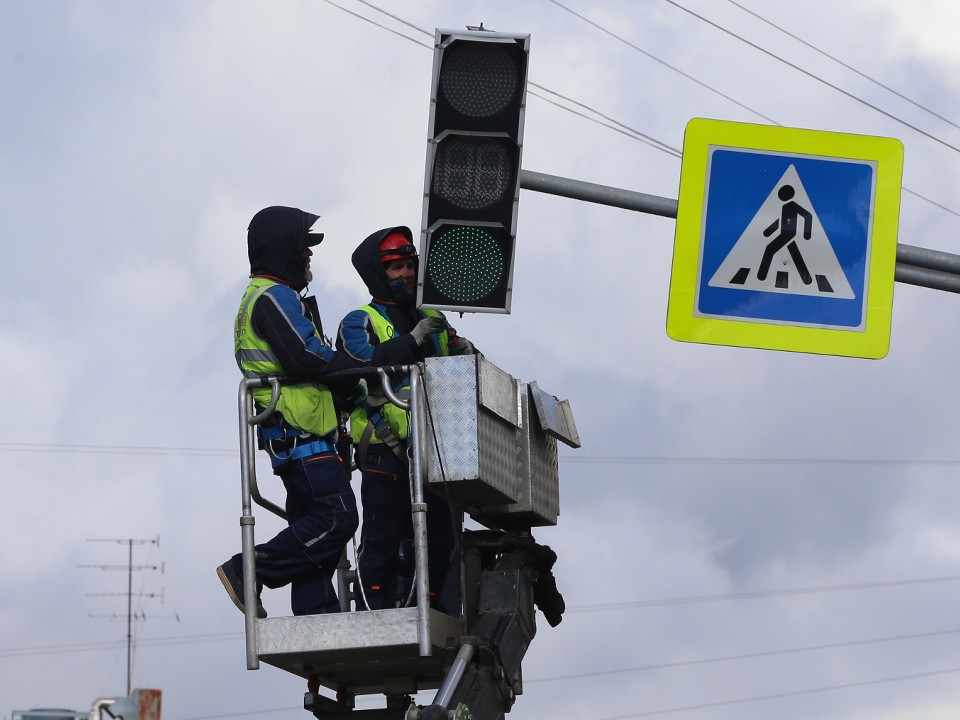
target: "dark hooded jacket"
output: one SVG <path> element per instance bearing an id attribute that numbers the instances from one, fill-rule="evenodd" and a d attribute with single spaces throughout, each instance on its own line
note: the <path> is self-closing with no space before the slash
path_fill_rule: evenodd
<path id="1" fill-rule="evenodd" d="M 337 350 L 344 350 L 357 360 L 368 360 L 374 365 L 395 365 L 419 362 L 426 357 L 439 355 L 439 347 L 431 340 L 419 347 L 409 333 L 425 315 L 415 307 L 415 297 L 399 297 L 390 286 L 387 276 L 379 255 L 379 243 L 390 233 L 401 233 L 413 242 L 411 230 L 404 226 L 384 228 L 368 236 L 357 248 L 352 255 L 352 263 L 372 296 L 371 304 L 393 324 L 397 336 L 382 344 L 369 324 L 367 314 L 361 310 L 356 310 L 348 314 L 341 324 L 337 340 Z"/>
<path id="2" fill-rule="evenodd" d="M 281 280 L 298 291 L 307 286 L 305 252 L 308 246 L 317 245 L 324 235 L 309 233 L 310 228 L 320 217 L 295 208 L 274 206 L 259 211 L 252 219 L 248 229 L 248 254 L 252 275 L 267 276 Z"/>
<path id="3" fill-rule="evenodd" d="M 323 236 L 308 232 L 319 216 L 294 208 L 275 206 L 259 211 L 251 221 L 248 231 L 248 252 L 252 276 L 261 276 L 280 281 L 282 284 L 269 288 L 253 306 L 251 320 L 254 331 L 269 344 L 286 375 L 319 379 L 327 373 L 366 365 L 317 341 L 313 334 L 314 327 L 324 334 L 314 297 L 303 298 L 299 293 L 307 286 L 305 248 L 318 244 Z M 353 387 L 355 381 L 344 381 L 330 386 L 336 391 Z"/>

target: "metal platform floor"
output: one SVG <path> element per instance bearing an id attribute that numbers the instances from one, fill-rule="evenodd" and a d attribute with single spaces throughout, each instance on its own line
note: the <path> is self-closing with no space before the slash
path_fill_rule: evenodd
<path id="1" fill-rule="evenodd" d="M 268 618 L 256 621 L 257 655 L 262 662 L 305 678 L 315 674 L 323 686 L 335 691 L 343 688 L 355 694 L 412 694 L 418 691 L 439 688 L 444 678 L 443 655 L 449 639 L 459 637 L 463 632 L 462 621 L 430 609 L 430 636 L 433 655 L 420 658 L 417 631 L 417 607 L 408 608 L 293 617 Z"/>

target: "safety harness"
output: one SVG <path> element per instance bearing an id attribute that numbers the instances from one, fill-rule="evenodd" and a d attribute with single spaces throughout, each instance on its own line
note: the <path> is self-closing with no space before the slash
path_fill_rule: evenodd
<path id="1" fill-rule="evenodd" d="M 276 469 L 294 460 L 300 459 L 323 453 L 337 452 L 336 439 L 336 432 L 320 437 L 300 431 L 294 428 L 281 426 L 260 427 L 259 435 L 263 448 L 267 450 L 271 460 L 272 467 Z"/>
<path id="2" fill-rule="evenodd" d="M 367 396 L 365 410 L 368 421 L 356 446 L 356 458 L 357 466 L 361 468 L 365 465 L 371 439 L 374 435 L 392 451 L 401 461 L 405 461 L 407 456 L 407 442 L 399 438 L 393 431 L 383 412 L 384 405 L 389 402 L 385 396 L 379 395 Z"/>

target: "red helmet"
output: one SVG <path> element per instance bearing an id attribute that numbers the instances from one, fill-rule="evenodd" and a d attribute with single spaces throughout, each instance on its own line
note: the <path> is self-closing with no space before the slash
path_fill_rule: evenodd
<path id="1" fill-rule="evenodd" d="M 383 264 L 396 260 L 410 258 L 416 260 L 418 256 L 415 247 L 408 236 L 400 232 L 390 232 L 380 243 L 378 247 L 380 260 Z"/>

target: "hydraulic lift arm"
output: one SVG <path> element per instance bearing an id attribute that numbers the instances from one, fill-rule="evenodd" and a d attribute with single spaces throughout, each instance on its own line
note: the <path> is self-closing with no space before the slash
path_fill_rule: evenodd
<path id="1" fill-rule="evenodd" d="M 521 662 L 536 632 L 535 604 L 553 627 L 560 623 L 565 606 L 552 573 L 556 555 L 549 547 L 537 544 L 530 535 L 492 531 L 466 533 L 464 537 L 465 605 L 469 635 L 459 639 L 459 647 L 449 647 L 450 669 L 433 703 L 420 711 L 418 720 L 465 720 L 468 716 L 478 720 L 500 720 L 512 707 L 522 688 Z"/>

